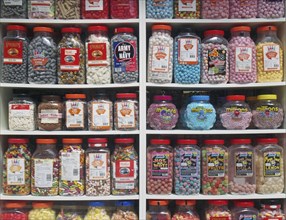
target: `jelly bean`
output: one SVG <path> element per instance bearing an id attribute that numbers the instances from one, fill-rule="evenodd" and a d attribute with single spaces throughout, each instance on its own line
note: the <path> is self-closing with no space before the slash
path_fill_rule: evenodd
<path id="1" fill-rule="evenodd" d="M 173 16 L 173 0 L 159 0 L 161 1 L 155 0 L 146 0 L 146 12 L 147 18 L 162 19 L 168 18 L 172 18 Z"/>
<path id="2" fill-rule="evenodd" d="M 175 18 L 192 19 L 199 19 L 201 14 L 200 12 L 201 10 L 201 1 L 199 0 L 188 1 L 180 0 L 175 0 L 174 11 L 174 16 Z"/>
<path id="3" fill-rule="evenodd" d="M 202 3 L 202 18 L 205 19 L 217 19 L 228 18 L 229 16 L 229 0 L 203 0 Z"/>
<path id="4" fill-rule="evenodd" d="M 258 0 L 258 17 L 261 18 L 277 18 L 284 17 L 285 9 L 285 1 L 283 0 L 262 0 Z"/>
<path id="5" fill-rule="evenodd" d="M 230 0 L 230 18 L 256 18 L 257 14 L 257 0 L 252 0 L 248 1 L 242 0 Z"/>

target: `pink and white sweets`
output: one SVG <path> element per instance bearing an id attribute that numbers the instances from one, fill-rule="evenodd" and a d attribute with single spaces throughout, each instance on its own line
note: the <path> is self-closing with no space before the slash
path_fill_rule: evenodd
<path id="1" fill-rule="evenodd" d="M 203 0 L 202 3 L 202 18 L 205 19 L 220 19 L 229 18 L 229 0 Z"/>
<path id="2" fill-rule="evenodd" d="M 258 17 L 261 18 L 277 18 L 284 17 L 285 9 L 285 5 L 284 0 L 258 0 Z"/>
<path id="3" fill-rule="evenodd" d="M 257 16 L 257 0 L 230 0 L 230 18 L 256 18 Z"/>

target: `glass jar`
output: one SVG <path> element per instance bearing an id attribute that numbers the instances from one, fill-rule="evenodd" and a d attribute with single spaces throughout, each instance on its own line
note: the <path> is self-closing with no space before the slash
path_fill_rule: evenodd
<path id="1" fill-rule="evenodd" d="M 174 59 L 174 77 L 175 83 L 186 84 L 198 84 L 200 80 L 201 66 L 201 41 L 200 37 L 193 32 L 188 27 L 184 32 L 180 32 L 175 38 Z M 192 2 L 196 3 L 196 0 Z"/>
<path id="2" fill-rule="evenodd" d="M 147 73 L 148 77 L 147 81 L 154 83 L 171 83 L 173 76 L 173 39 L 171 35 L 172 26 L 163 24 L 165 25 L 152 25 L 152 35 L 149 39 L 148 58 L 148 68 Z"/>
<path id="3" fill-rule="evenodd" d="M 277 36 L 277 26 L 262 26 L 257 29 L 257 34 L 258 36 L 256 44 L 257 56 L 257 82 L 261 83 L 270 82 L 282 82 L 284 73 L 283 62 L 283 48 L 282 43 Z"/>
<path id="4" fill-rule="evenodd" d="M 9 201 L 4 203 L 0 214 L 0 219 L 3 220 L 28 220 L 28 212 L 26 207 L 27 205 L 27 203 L 22 201 L 16 201 L 18 202 L 10 201 Z"/>
<path id="5" fill-rule="evenodd" d="M 52 209 L 53 205 L 53 202 L 33 202 L 32 205 L 33 210 L 30 210 L 28 217 L 29 220 L 43 220 L 41 219 L 50 220 L 56 220 L 56 212 Z"/>
<path id="6" fill-rule="evenodd" d="M 256 46 L 254 42 L 250 36 L 251 28 L 248 26 L 239 26 L 231 29 L 232 38 L 229 42 L 229 55 L 230 63 L 229 61 L 230 69 L 230 78 L 229 83 L 255 83 L 257 78 L 256 71 L 257 73 L 256 64 Z"/>
<path id="7" fill-rule="evenodd" d="M 172 220 L 188 220 L 186 219 L 193 220 L 200 220 L 200 218 L 196 210 L 195 209 L 196 201 L 194 200 L 176 200 L 176 206 L 175 213 L 172 217 Z"/>
<path id="8" fill-rule="evenodd" d="M 81 0 L 81 18 L 84 19 L 108 19 L 109 17 L 109 0 L 105 0 L 91 1 Z"/>
<path id="9" fill-rule="evenodd" d="M 58 214 L 56 220 L 84 220 L 82 210 L 81 212 L 77 205 L 62 205 L 60 209 Z"/>
<path id="10" fill-rule="evenodd" d="M 59 151 L 59 165 L 60 169 L 59 176 L 59 195 L 66 196 L 78 196 L 83 195 L 85 190 L 84 173 L 84 151 L 82 148 L 82 142 L 83 142 L 82 138 L 62 138 L 63 149 Z"/>
<path id="11" fill-rule="evenodd" d="M 65 97 L 66 98 L 65 105 L 65 129 L 68 130 L 86 130 L 87 126 L 87 110 L 86 95 L 84 94 L 66 94 Z"/>
<path id="12" fill-rule="evenodd" d="M 265 220 L 277 219 L 281 220 L 285 220 L 285 214 L 283 213 L 281 203 L 277 200 L 262 200 L 261 208 L 259 212 L 259 218 Z"/>
<path id="13" fill-rule="evenodd" d="M 253 146 L 251 144 L 251 139 L 231 139 L 231 145 L 228 151 L 229 151 L 229 194 L 254 194 L 256 190 L 255 160 L 255 154 Z"/>
<path id="14" fill-rule="evenodd" d="M 285 1 L 283 0 L 258 0 L 258 17 L 261 18 L 281 18 L 285 16 Z"/>
<path id="15" fill-rule="evenodd" d="M 228 55 L 229 57 L 228 41 L 224 37 L 224 31 L 220 30 L 209 30 L 204 32 L 204 38 L 202 42 L 202 66 L 201 83 L 207 83 L 212 84 L 227 83 L 229 79 L 229 60 Z M 219 2 L 225 2 L 220 0 L 221 1 L 215 0 Z"/>
<path id="16" fill-rule="evenodd" d="M 124 220 L 139 220 L 139 219 L 135 211 L 134 206 L 134 201 L 117 201 L 116 204 L 116 210 L 112 215 L 111 220 L 119 220 L 117 219 Z"/>
<path id="17" fill-rule="evenodd" d="M 13 100 L 10 101 L 8 105 L 9 112 L 8 113 L 8 122 L 9 130 L 16 131 L 32 131 L 36 129 L 36 105 L 32 98 L 25 94 L 18 94 L 13 97 Z"/>
<path id="18" fill-rule="evenodd" d="M 169 143 L 171 143 L 169 139 L 151 139 L 150 142 L 151 145 L 147 147 L 147 194 L 171 194 L 173 186 L 173 160 L 174 156 L 173 154 L 173 150 Z"/>
<path id="19" fill-rule="evenodd" d="M 53 34 L 54 32 L 52 28 L 46 27 L 36 27 L 33 30 L 34 36 L 32 40 L 29 45 L 28 71 L 28 82 L 31 84 L 57 84 L 57 46 L 53 38 Z"/>
<path id="20" fill-rule="evenodd" d="M 257 101 L 252 111 L 254 124 L 257 128 L 264 129 L 275 129 L 280 127 L 281 126 L 284 119 L 284 113 L 282 105 L 277 101 L 277 95 L 275 94 L 263 94 L 257 96 Z"/>
<path id="21" fill-rule="evenodd" d="M 54 196 L 58 195 L 59 164 L 58 153 L 56 147 L 57 139 L 36 139 L 37 146 L 35 151 L 32 157 L 31 170 L 31 191 L 32 195 L 37 196 Z"/>
<path id="22" fill-rule="evenodd" d="M 97 201 L 95 202 L 89 202 L 89 205 L 87 213 L 84 218 L 84 220 L 93 220 L 97 219 L 104 220 L 110 220 L 110 219 L 106 205 L 104 202 Z"/>
<path id="23" fill-rule="evenodd" d="M 15 25 L 8 25 L 6 29 L 8 34 L 3 38 L 2 61 L 2 83 L 27 83 L 27 73 L 28 51 L 28 45 L 27 30 L 25 26 Z M 2 10 L 4 7 L 2 4 Z"/>
<path id="24" fill-rule="evenodd" d="M 86 151 L 85 165 L 86 169 L 86 196 L 106 196 L 110 195 L 111 191 L 111 175 L 110 171 L 111 167 L 110 160 L 110 151 L 108 147 L 108 142 L 107 138 L 88 138 L 88 147 Z"/>
<path id="25" fill-rule="evenodd" d="M 180 19 L 199 19 L 201 14 L 201 1 L 199 0 L 188 1 L 180 0 L 174 0 L 174 17 Z"/>
<path id="26" fill-rule="evenodd" d="M 208 201 L 208 207 L 206 208 L 205 215 L 205 220 L 209 220 L 218 218 L 221 219 L 227 220 L 231 220 L 231 213 L 229 209 L 228 208 L 228 201 L 226 200 L 212 200 Z"/>
<path id="27" fill-rule="evenodd" d="M 234 202 L 234 208 L 230 211 L 232 211 L 232 219 L 259 219 L 258 212 L 259 211 L 255 208 L 254 207 L 254 203 L 253 201 L 245 200 L 239 201 L 241 200 L 235 201 Z"/>
<path id="28" fill-rule="evenodd" d="M 147 122 L 152 129 L 159 130 L 169 130 L 174 129 L 178 121 L 179 116 L 178 111 L 175 105 L 172 103 L 173 97 L 168 95 L 155 95 L 153 98 L 153 102 L 149 107 L 147 113 Z"/>
<path id="29" fill-rule="evenodd" d="M 257 1 L 259 0 L 244 1 L 246 0 L 230 0 L 230 5 L 229 10 L 231 20 L 232 19 L 238 18 L 236 19 L 247 18 L 256 18 L 257 16 Z"/>
<path id="30" fill-rule="evenodd" d="M 229 4 L 229 0 L 203 0 L 202 2 L 202 6 L 201 11 L 203 20 L 204 19 L 225 19 L 229 18 L 229 9 L 230 5 Z"/>
<path id="31" fill-rule="evenodd" d="M 169 201 L 167 200 L 148 200 L 149 208 L 147 211 L 146 216 L 147 220 L 156 220 L 158 219 L 171 220 L 171 213 L 168 208 Z"/>
<path id="32" fill-rule="evenodd" d="M 137 95 L 136 93 L 117 93 L 116 96 L 116 100 L 114 106 L 114 124 L 115 130 L 137 130 L 139 127 L 139 108 L 138 104 Z"/>
<path id="33" fill-rule="evenodd" d="M 209 139 L 204 141 L 204 145 L 202 148 L 202 191 L 204 195 L 223 195 L 228 193 L 228 149 L 224 145 L 224 140 L 218 139 Z"/>
<path id="34" fill-rule="evenodd" d="M 63 36 L 61 40 L 58 45 L 58 69 L 57 67 L 58 75 L 58 84 L 85 84 L 85 52 L 84 45 L 81 40 L 80 36 L 81 30 L 80 28 L 70 27 L 66 27 L 61 30 Z M 62 4 L 62 0 L 57 2 L 60 2 L 58 3 Z"/>
<path id="35" fill-rule="evenodd" d="M 31 158 L 31 154 L 28 147 L 29 139 L 25 138 L 8 138 L 8 148 L 4 155 L 3 166 L 3 175 L 2 180 L 3 194 L 10 195 L 30 195 L 31 178 L 30 180 Z"/>
<path id="36" fill-rule="evenodd" d="M 257 193 L 262 194 L 267 194 L 282 193 L 284 189 L 284 171 L 283 148 L 278 143 L 278 138 L 257 138 L 257 145 L 255 149 L 256 153 L 256 179 Z"/>
<path id="37" fill-rule="evenodd" d="M 55 0 L 45 0 L 44 2 L 40 0 L 27 0 L 28 2 L 28 18 L 31 19 L 54 19 L 55 17 Z"/>
<path id="38" fill-rule="evenodd" d="M 88 36 L 85 43 L 86 59 L 86 78 L 87 84 L 107 84 L 111 83 L 111 61 L 110 46 L 110 42 L 108 36 L 108 30 L 107 26 L 101 26 L 88 26 Z M 89 5 L 89 1 L 83 0 L 85 3 L 86 1 Z M 98 4 L 95 1 L 94 4 Z"/>
<path id="39" fill-rule="evenodd" d="M 162 1 L 152 0 L 146 0 L 146 14 L 147 18 L 158 19 L 172 19 L 173 17 L 173 0 L 166 0 Z"/>
<path id="40" fill-rule="evenodd" d="M 115 145 L 115 149 L 111 157 L 112 169 L 112 195 L 131 195 L 138 194 L 139 190 L 138 173 L 139 166 L 138 159 L 138 155 L 134 147 L 134 138 L 116 138 L 114 141 Z"/>
<path id="41" fill-rule="evenodd" d="M 27 0 L 17 1 L 2 0 L 0 1 L 1 9 L 1 18 L 9 18 L 18 19 L 22 18 L 23 19 L 27 18 Z"/>
<path id="42" fill-rule="evenodd" d="M 60 96 L 50 95 L 45 95 L 41 97 L 41 103 L 39 103 L 38 108 L 38 130 L 55 131 L 62 130 L 64 109 Z"/>
<path id="43" fill-rule="evenodd" d="M 111 39 L 112 51 L 112 74 L 114 83 L 132 83 L 137 82 L 139 78 L 138 61 L 138 55 L 137 38 L 134 34 L 134 29 L 127 27 L 122 27 L 118 28 L 115 28 L 114 35 Z M 110 4 L 113 6 L 110 8 L 114 8 L 114 5 Z"/>
<path id="44" fill-rule="evenodd" d="M 55 4 L 55 14 L 56 12 L 55 18 L 58 19 L 80 19 L 80 6 L 81 0 L 57 0 Z"/>
<path id="45" fill-rule="evenodd" d="M 197 139 L 178 139 L 176 143 L 177 144 L 174 150 L 174 190 L 176 195 L 192 195 L 200 193 L 201 179 L 201 154 L 200 149 L 197 144 Z"/>
<path id="46" fill-rule="evenodd" d="M 138 8 L 138 0 L 110 0 L 110 5 L 113 7 L 110 7 L 111 18 L 114 19 L 127 19 L 138 18 L 138 13 L 139 15 Z"/>

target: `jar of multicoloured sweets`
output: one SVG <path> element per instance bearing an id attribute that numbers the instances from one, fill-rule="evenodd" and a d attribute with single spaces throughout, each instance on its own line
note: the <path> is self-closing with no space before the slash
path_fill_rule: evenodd
<path id="1" fill-rule="evenodd" d="M 196 201 L 194 200 L 176 200 L 176 206 L 175 213 L 172 217 L 172 220 L 200 220 L 200 218 L 197 212 L 195 207 L 196 203 Z"/>
<path id="2" fill-rule="evenodd" d="M 16 201 L 18 202 L 11 201 L 8 202 L 8 201 L 4 203 L 4 204 L 0 214 L 0 219 L 3 220 L 28 220 L 28 214 L 27 203 L 22 201 Z"/>
<path id="3" fill-rule="evenodd" d="M 228 201 L 226 200 L 212 200 L 208 201 L 208 207 L 206 208 L 205 215 L 205 220 L 218 219 L 231 220 L 231 212 L 228 208 Z"/>
<path id="4" fill-rule="evenodd" d="M 146 214 L 146 216 L 147 220 L 160 220 L 158 219 L 167 220 L 171 220 L 171 213 L 168 208 L 169 202 L 169 200 L 148 200 L 149 208 Z"/>
<path id="5" fill-rule="evenodd" d="M 282 210 L 282 206 L 280 201 L 278 200 L 262 200 L 261 208 L 259 212 L 259 218 L 265 220 L 277 219 L 281 220 L 285 220 L 285 215 Z"/>

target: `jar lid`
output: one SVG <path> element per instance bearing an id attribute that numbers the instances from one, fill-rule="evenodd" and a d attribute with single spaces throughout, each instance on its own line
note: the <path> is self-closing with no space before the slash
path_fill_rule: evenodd
<path id="1" fill-rule="evenodd" d="M 108 139 L 106 138 L 88 138 L 88 143 L 91 144 L 103 143 L 107 143 L 108 141 Z"/>
<path id="2" fill-rule="evenodd" d="M 181 206 L 185 205 L 192 206 L 196 205 L 196 200 L 176 200 L 176 205 L 181 205 Z"/>
<path id="3" fill-rule="evenodd" d="M 65 27 L 61 29 L 61 32 L 64 33 L 81 33 L 81 28 L 73 27 Z"/>
<path id="4" fill-rule="evenodd" d="M 84 94 L 66 94 L 65 97 L 67 99 L 86 99 L 86 95 Z"/>
<path id="5" fill-rule="evenodd" d="M 120 33 L 133 33 L 134 31 L 134 29 L 129 27 L 118 27 L 120 28 L 115 28 L 115 32 L 114 30 L 115 34 Z"/>
<path id="6" fill-rule="evenodd" d="M 116 204 L 116 206 L 134 206 L 134 201 L 117 201 Z"/>
<path id="7" fill-rule="evenodd" d="M 226 200 L 210 200 L 209 199 L 208 204 L 215 205 L 219 206 L 228 205 L 228 201 Z"/>
<path id="8" fill-rule="evenodd" d="M 25 31 L 26 33 L 27 29 L 25 26 L 19 25 L 8 25 L 6 29 L 7 29 L 7 31 L 17 30 L 21 31 Z"/>
<path id="9" fill-rule="evenodd" d="M 249 200 L 243 201 L 241 201 L 237 200 L 239 201 L 234 201 L 234 205 L 237 207 L 254 207 L 254 202 L 252 201 L 247 201 Z"/>
<path id="10" fill-rule="evenodd" d="M 119 144 L 123 143 L 121 144 L 127 143 L 125 144 L 130 144 L 134 143 L 134 138 L 117 138 L 114 140 L 114 143 Z"/>
<path id="11" fill-rule="evenodd" d="M 278 139 L 276 138 L 257 138 L 256 140 L 258 144 L 277 144 L 278 143 Z"/>
<path id="12" fill-rule="evenodd" d="M 36 139 L 36 143 L 39 144 L 56 144 L 57 143 L 57 139 Z"/>
<path id="13" fill-rule="evenodd" d="M 117 93 L 116 96 L 116 98 L 121 99 L 136 99 L 137 98 L 137 94 L 135 93 Z"/>
<path id="14" fill-rule="evenodd" d="M 99 31 L 109 32 L 108 31 L 108 27 L 107 26 L 99 25 L 92 25 L 94 26 L 89 26 L 88 28 L 88 32 Z"/>
<path id="15" fill-rule="evenodd" d="M 259 95 L 257 96 L 257 100 L 277 100 L 277 95 L 275 94 L 262 94 L 264 95 Z"/>
<path id="16" fill-rule="evenodd" d="M 231 139 L 231 141 L 230 141 L 232 145 L 243 144 L 251 144 L 251 139 Z"/>
<path id="17" fill-rule="evenodd" d="M 193 95 L 192 97 L 191 95 L 191 100 L 194 101 L 209 101 L 210 97 L 207 95 Z"/>
<path id="18" fill-rule="evenodd" d="M 246 100 L 249 101 L 256 101 L 257 99 L 257 97 L 255 96 L 250 96 L 246 97 Z"/>
<path id="19" fill-rule="evenodd" d="M 223 145 L 224 144 L 224 140 L 220 139 L 208 139 L 204 141 L 204 144 L 209 145 Z"/>
<path id="20" fill-rule="evenodd" d="M 53 206 L 53 202 L 32 202 L 32 207 L 37 209 L 38 208 L 51 208 Z"/>
<path id="21" fill-rule="evenodd" d="M 8 138 L 8 144 L 25 144 L 29 143 L 29 139 L 27 138 Z"/>
<path id="22" fill-rule="evenodd" d="M 167 206 L 169 203 L 169 201 L 167 200 L 149 200 L 149 205 L 156 206 Z"/>
<path id="23" fill-rule="evenodd" d="M 171 31 L 172 29 L 173 28 L 169 25 L 161 24 L 156 24 L 158 25 L 154 25 L 152 26 L 152 30 L 164 30 Z"/>
<path id="24" fill-rule="evenodd" d="M 248 26 L 239 26 L 231 28 L 231 32 L 236 32 L 243 31 L 250 32 L 251 30 L 252 29 Z"/>
<path id="25" fill-rule="evenodd" d="M 151 139 L 150 142 L 151 145 L 170 145 L 171 141 L 168 139 Z"/>
<path id="26" fill-rule="evenodd" d="M 33 30 L 33 32 L 50 32 L 50 33 L 54 32 L 53 29 L 54 28 L 46 27 L 34 27 Z"/>
<path id="27" fill-rule="evenodd" d="M 82 138 L 63 138 L 62 141 L 63 144 L 82 144 L 82 140 L 83 142 Z"/>
<path id="28" fill-rule="evenodd" d="M 43 95 L 42 97 L 41 95 L 41 100 L 51 100 L 60 101 L 61 99 L 61 97 L 57 95 Z"/>
<path id="29" fill-rule="evenodd" d="M 12 202 L 8 202 L 4 203 L 4 207 L 10 209 L 15 209 L 20 208 L 18 209 L 24 208 L 27 204 L 27 202 L 21 201 L 14 202 L 14 201 Z"/>
<path id="30" fill-rule="evenodd" d="M 228 95 L 230 96 L 226 96 L 226 100 L 229 101 L 245 101 L 245 96 L 243 95 Z"/>
<path id="31" fill-rule="evenodd" d="M 100 201 L 95 201 L 93 202 L 89 202 L 89 206 L 96 207 L 101 207 L 105 206 L 105 203 Z"/>
<path id="32" fill-rule="evenodd" d="M 172 101 L 173 99 L 173 97 L 169 95 L 155 95 L 153 98 L 154 101 Z"/>
<path id="33" fill-rule="evenodd" d="M 197 145 L 197 142 L 199 142 L 195 139 L 178 139 L 176 143 L 179 145 Z"/>
<path id="34" fill-rule="evenodd" d="M 281 207 L 281 203 L 277 200 L 273 200 L 274 199 L 270 200 L 264 200 L 260 203 L 262 203 L 261 205 L 266 207 L 264 208 L 275 209 L 280 209 Z"/>
<path id="35" fill-rule="evenodd" d="M 204 31 L 204 37 L 211 35 L 215 35 L 224 36 L 224 31 L 222 30 L 207 30 L 209 31 Z"/>
<path id="36" fill-rule="evenodd" d="M 264 26 L 257 28 L 257 33 L 258 33 L 266 31 L 277 31 L 277 27 L 275 26 Z"/>

